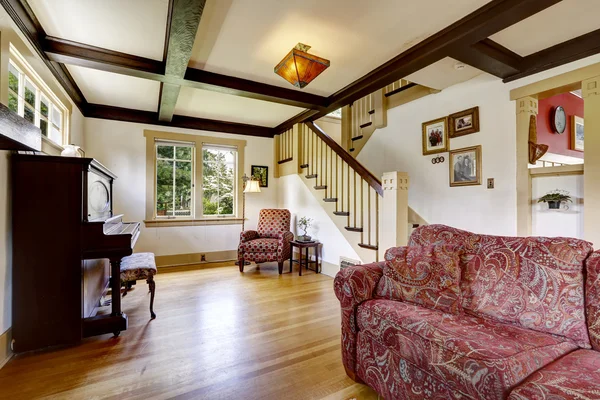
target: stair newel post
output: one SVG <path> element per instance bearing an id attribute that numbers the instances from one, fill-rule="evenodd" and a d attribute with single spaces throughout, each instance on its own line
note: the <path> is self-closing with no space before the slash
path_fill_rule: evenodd
<path id="1" fill-rule="evenodd" d="M 382 177 L 383 196 L 380 217 L 381 215 L 379 234 L 380 241 L 379 248 L 380 259 L 382 259 L 385 252 L 388 248 L 407 245 L 408 241 L 408 198 L 409 178 L 406 172 L 385 172 Z"/>

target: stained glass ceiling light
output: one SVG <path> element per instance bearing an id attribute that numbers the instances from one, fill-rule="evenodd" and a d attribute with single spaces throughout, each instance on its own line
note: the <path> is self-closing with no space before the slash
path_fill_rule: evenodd
<path id="1" fill-rule="evenodd" d="M 284 58 L 274 69 L 274 72 L 282 77 L 293 85 L 299 88 L 303 88 L 306 86 L 326 69 L 330 66 L 330 61 L 307 53 L 311 46 L 300 43 L 298 43 Z"/>

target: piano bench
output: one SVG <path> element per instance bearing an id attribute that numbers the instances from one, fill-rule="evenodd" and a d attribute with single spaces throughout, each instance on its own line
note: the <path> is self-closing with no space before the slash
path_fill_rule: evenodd
<path id="1" fill-rule="evenodd" d="M 155 293 L 155 287 L 154 276 L 157 272 L 154 253 L 145 252 L 147 253 L 136 253 L 126 257 L 122 258 L 120 266 L 120 276 L 121 284 L 125 286 L 125 290 L 123 296 L 125 296 L 132 285 L 132 282 L 145 279 L 149 286 L 149 291 L 151 296 L 150 301 L 150 309 L 151 319 L 155 319 L 156 315 L 153 310 L 153 306 Z"/>

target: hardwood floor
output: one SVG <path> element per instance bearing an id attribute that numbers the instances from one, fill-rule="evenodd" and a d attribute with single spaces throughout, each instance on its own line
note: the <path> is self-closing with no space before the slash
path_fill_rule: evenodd
<path id="1" fill-rule="evenodd" d="M 51 398 L 70 399 L 160 399 L 169 398 L 192 399 L 377 399 L 376 393 L 369 388 L 355 383 L 346 376 L 341 362 L 339 304 L 333 292 L 333 280 L 326 275 L 309 272 L 299 278 L 296 265 L 293 274 L 278 275 L 276 263 L 262 264 L 258 271 L 253 264 L 242 274 L 233 266 L 198 269 L 181 268 L 175 272 L 160 272 L 156 277 L 155 321 L 149 321 L 147 284 L 140 282 L 123 300 L 123 310 L 129 315 L 129 329 L 116 339 L 108 335 L 87 339 L 79 346 L 16 356 L 0 372 L 0 398 L 21 399 Z"/>

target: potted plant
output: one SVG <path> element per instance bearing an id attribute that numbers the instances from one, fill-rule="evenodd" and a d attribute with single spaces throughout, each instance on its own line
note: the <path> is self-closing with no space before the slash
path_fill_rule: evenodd
<path id="1" fill-rule="evenodd" d="M 303 235 L 298 237 L 298 240 L 307 242 L 311 240 L 311 235 L 310 237 L 307 233 L 308 228 L 309 229 L 312 224 L 312 219 L 307 217 L 303 217 L 298 220 L 298 226 L 304 231 Z"/>
<path id="2" fill-rule="evenodd" d="M 559 209 L 563 203 L 573 202 L 571 198 L 568 191 L 560 190 L 556 189 L 556 190 L 549 192 L 538 200 L 538 202 L 544 202 L 548 203 L 549 209 Z"/>

